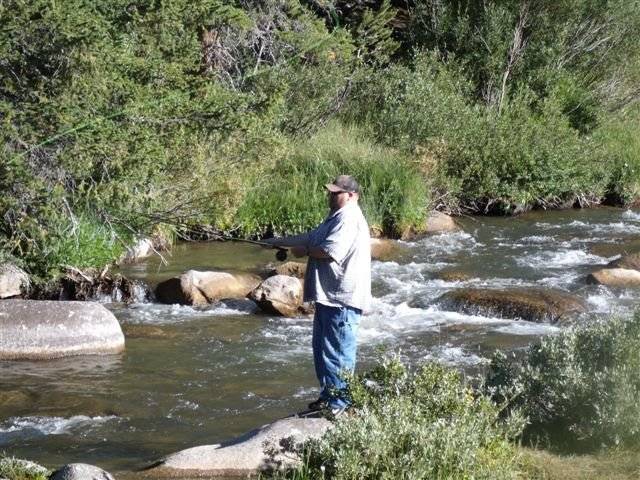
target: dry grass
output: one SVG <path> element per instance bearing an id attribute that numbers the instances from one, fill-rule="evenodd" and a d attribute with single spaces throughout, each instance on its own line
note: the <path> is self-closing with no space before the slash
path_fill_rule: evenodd
<path id="1" fill-rule="evenodd" d="M 530 449 L 522 449 L 526 478 L 540 480 L 628 480 L 640 478 L 640 451 L 609 451 L 602 453 L 590 455 L 557 455 L 547 451 Z"/>

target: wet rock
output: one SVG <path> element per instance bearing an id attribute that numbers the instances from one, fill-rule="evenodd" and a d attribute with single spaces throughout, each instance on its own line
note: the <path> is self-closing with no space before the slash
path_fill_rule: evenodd
<path id="1" fill-rule="evenodd" d="M 117 320 L 111 312 L 101 305 L 92 302 L 41 301 L 27 300 L 5 300 L 0 303 L 0 359 L 46 359 L 85 354 L 109 354 L 118 353 L 124 350 L 124 336 Z"/>
<path id="2" fill-rule="evenodd" d="M 291 467 L 301 462 L 299 458 L 289 446 L 301 443 L 309 439 L 321 437 L 332 424 L 324 418 L 297 418 L 293 417 L 280 420 L 252 431 L 234 440 L 221 444 L 201 446 L 187 449 L 165 457 L 149 472 L 154 477 L 163 477 L 184 478 L 190 476 L 241 476 L 256 475 L 260 472 Z"/>
<path id="3" fill-rule="evenodd" d="M 98 467 L 92 465 L 80 463 L 74 463 L 65 465 L 53 473 L 49 478 L 49 480 L 115 480 L 112 475 Z"/>
<path id="4" fill-rule="evenodd" d="M 518 319 L 535 322 L 559 322 L 586 310 L 584 303 L 577 297 L 562 291 L 535 289 L 512 289 L 504 290 L 482 289 L 459 289 L 444 294 L 436 301 L 446 308 L 473 315 L 495 316 L 503 318 Z"/>
<path id="5" fill-rule="evenodd" d="M 150 289 L 145 283 L 138 280 L 132 280 L 120 274 L 113 274 L 106 269 L 101 271 L 94 269 L 82 270 L 68 266 L 60 282 L 60 286 L 56 293 L 50 292 L 44 298 L 51 299 L 87 301 L 95 301 L 103 303 L 117 302 L 134 303 L 142 303 L 148 301 L 151 297 Z"/>
<path id="6" fill-rule="evenodd" d="M 460 230 L 460 228 L 452 217 L 441 212 L 435 211 L 430 212 L 426 222 L 424 233 L 431 234 L 451 232 Z"/>
<path id="7" fill-rule="evenodd" d="M 640 271 L 634 269 L 620 268 L 603 268 L 588 275 L 586 281 L 589 284 L 594 284 L 621 287 L 635 287 L 640 286 Z"/>
<path id="8" fill-rule="evenodd" d="M 224 272 L 207 271 L 203 272 L 190 270 L 180 276 L 169 279 L 157 285 L 155 292 L 156 297 L 159 302 L 169 304 L 178 304 L 202 306 L 226 298 L 244 298 L 259 284 L 260 280 L 258 276 L 247 274 L 233 274 Z"/>
<path id="9" fill-rule="evenodd" d="M 371 258 L 374 260 L 387 261 L 396 257 L 402 252 L 403 248 L 402 244 L 394 240 L 375 238 L 371 238 Z"/>
<path id="10" fill-rule="evenodd" d="M 306 263 L 290 261 L 278 265 L 272 268 L 268 269 L 267 274 L 267 278 L 272 276 L 279 275 L 283 275 L 303 279 L 306 271 L 307 265 Z"/>
<path id="11" fill-rule="evenodd" d="M 640 253 L 632 253 L 634 254 L 625 255 L 618 259 L 614 260 L 607 265 L 607 269 L 626 269 L 640 271 Z"/>
<path id="12" fill-rule="evenodd" d="M 279 315 L 287 317 L 294 317 L 302 313 L 303 285 L 299 278 L 283 275 L 276 275 L 265 280 L 247 296 L 257 303 L 260 309 L 267 313 Z"/>
<path id="13" fill-rule="evenodd" d="M 28 288 L 30 283 L 29 278 L 26 272 L 14 265 L 9 263 L 0 264 L 0 299 L 19 296 Z"/>

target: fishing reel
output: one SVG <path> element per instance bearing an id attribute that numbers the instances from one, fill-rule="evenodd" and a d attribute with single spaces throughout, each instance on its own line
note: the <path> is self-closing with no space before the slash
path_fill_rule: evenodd
<path id="1" fill-rule="evenodd" d="M 275 256 L 278 261 L 283 262 L 287 260 L 287 255 L 288 257 L 287 250 L 283 248 L 278 248 Z"/>

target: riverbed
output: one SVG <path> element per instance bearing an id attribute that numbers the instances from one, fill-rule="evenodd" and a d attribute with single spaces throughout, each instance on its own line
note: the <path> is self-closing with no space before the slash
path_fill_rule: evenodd
<path id="1" fill-rule="evenodd" d="M 130 305 L 106 304 L 117 316 L 127 337 L 124 355 L 76 357 L 44 362 L 0 362 L 2 393 L 0 408 L 0 451 L 52 467 L 71 462 L 91 463 L 111 471 L 135 470 L 165 455 L 192 446 L 216 443 L 301 409 L 318 395 L 311 357 L 311 320 L 307 317 L 288 319 L 261 315 L 250 301 L 226 301 L 201 309 L 183 306 L 142 303 Z M 470 375 L 481 372 L 496 348 L 518 353 L 541 336 L 552 334 L 568 327 L 464 314 L 440 309 L 433 301 L 451 289 L 474 287 L 502 288 L 509 287 L 553 288 L 573 293 L 585 301 L 589 310 L 579 321 L 618 315 L 630 315 L 640 299 L 640 291 L 585 285 L 585 275 L 623 254 L 640 251 L 640 212 L 609 208 L 547 212 L 532 212 L 517 218 L 461 217 L 463 231 L 432 236 L 404 244 L 400 255 L 385 262 L 373 262 L 373 307 L 362 320 L 359 335 L 359 370 L 365 370 L 384 354 L 398 354 L 414 366 L 424 361 L 439 361 L 463 370 Z M 122 269 L 124 274 L 153 284 L 189 269 L 254 271 L 275 260 L 271 251 L 236 243 L 195 243 L 179 245 L 163 259 L 156 257 Z M 442 280 L 442 272 L 453 272 L 463 280 Z"/>

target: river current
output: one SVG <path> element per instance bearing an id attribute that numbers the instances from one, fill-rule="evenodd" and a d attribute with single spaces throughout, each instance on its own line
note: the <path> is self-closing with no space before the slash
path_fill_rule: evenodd
<path id="1" fill-rule="evenodd" d="M 301 409 L 317 395 L 311 352 L 311 322 L 309 318 L 286 319 L 259 314 L 250 301 L 227 301 L 202 309 L 174 305 L 144 304 L 106 304 L 120 320 L 127 338 L 124 355 L 79 357 L 37 362 L 0 362 L 2 393 L 0 407 L 0 451 L 54 467 L 73 462 L 91 463 L 112 471 L 139 469 L 167 454 L 193 446 L 220 442 Z M 470 287 L 528 287 L 561 289 L 584 298 L 589 310 L 586 317 L 629 316 L 638 303 L 640 291 L 585 285 L 585 275 L 623 254 L 640 251 L 640 211 L 601 208 L 555 212 L 535 212 L 516 218 L 462 218 L 463 232 L 431 236 L 414 242 L 404 242 L 402 253 L 391 261 L 373 262 L 373 307 L 362 320 L 359 335 L 358 369 L 365 370 L 385 352 L 400 355 L 413 365 L 433 359 L 472 373 L 480 372 L 496 348 L 518 352 L 543 335 L 553 334 L 566 326 L 462 314 L 441 309 L 432 302 L 448 290 Z M 272 252 L 251 246 L 231 243 L 179 244 L 163 264 L 158 257 L 124 268 L 124 273 L 152 284 L 189 269 L 229 269 L 253 271 L 273 261 Z M 462 281 L 441 280 L 442 272 L 465 274 Z"/>

